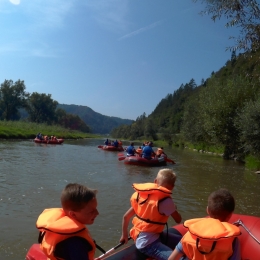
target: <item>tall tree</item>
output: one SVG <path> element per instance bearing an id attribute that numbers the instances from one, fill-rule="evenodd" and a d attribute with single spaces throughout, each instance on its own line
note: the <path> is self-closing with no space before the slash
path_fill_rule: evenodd
<path id="1" fill-rule="evenodd" d="M 260 26 L 259 22 L 260 16 L 260 9 L 259 4 L 257 0 L 196 0 L 192 0 L 195 2 L 199 1 L 205 4 L 205 9 L 202 13 L 211 15 L 211 19 L 214 21 L 223 17 L 227 19 L 226 27 L 231 27 L 235 26 L 240 29 L 240 34 L 237 39 L 237 45 L 230 49 L 237 49 L 246 51 L 255 51 L 259 49 L 260 45 Z"/>
<path id="2" fill-rule="evenodd" d="M 59 103 L 51 98 L 51 94 L 43 94 L 45 93 L 40 94 L 36 92 L 34 92 L 29 96 L 28 100 L 28 104 L 26 109 L 28 112 L 30 121 L 38 123 L 45 123 L 50 124 L 56 121 L 55 112 L 58 104 Z"/>
<path id="3" fill-rule="evenodd" d="M 25 92 L 26 87 L 25 86 L 24 81 L 19 80 L 14 83 L 12 80 L 6 80 L 1 84 L 0 91 L 0 102 L 1 118 L 7 120 L 18 120 L 20 117 L 18 110 L 20 108 L 24 107 L 26 103 L 26 98 L 28 97 L 28 93 Z"/>

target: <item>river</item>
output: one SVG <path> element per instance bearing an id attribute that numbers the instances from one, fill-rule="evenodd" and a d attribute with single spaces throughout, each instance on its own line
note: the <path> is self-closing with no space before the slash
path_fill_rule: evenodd
<path id="1" fill-rule="evenodd" d="M 133 192 L 132 183 L 151 182 L 153 181 L 160 167 L 144 167 L 124 165 L 123 161 L 118 161 L 116 152 L 103 151 L 97 148 L 105 140 L 89 139 L 83 140 L 67 140 L 61 145 L 47 145 L 35 144 L 32 140 L 22 141 L 0 141 L 0 221 L 1 225 L 0 242 L 0 260 L 5 259 L 15 260 L 24 259 L 27 252 L 31 245 L 37 242 L 38 234 L 35 224 L 38 216 L 45 208 L 60 207 L 60 194 L 65 185 L 71 182 L 76 182 L 99 190 L 97 195 L 99 215 L 92 226 L 88 226 L 92 235 L 100 246 L 107 250 L 114 246 L 118 243 L 121 233 L 121 218 L 130 205 L 129 198 Z M 170 164 L 166 167 L 172 168 L 177 173 L 177 181 L 173 193 L 173 197 L 184 220 L 195 217 L 202 217 L 206 215 L 207 196 L 213 191 L 221 187 L 229 189 L 236 199 L 236 213 L 260 216 L 260 209 L 259 205 L 260 197 L 259 189 L 260 183 L 260 176 L 250 171 L 245 169 L 244 165 L 234 161 L 227 161 L 218 156 L 203 154 L 186 149 L 168 147 L 164 151 L 177 163 L 174 165 Z M 169 220 L 169 225 L 174 225 L 173 221 Z M 127 146 L 128 142 L 123 145 Z"/>

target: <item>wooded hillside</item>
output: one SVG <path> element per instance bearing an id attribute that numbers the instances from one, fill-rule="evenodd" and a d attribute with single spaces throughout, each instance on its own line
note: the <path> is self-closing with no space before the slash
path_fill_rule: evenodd
<path id="1" fill-rule="evenodd" d="M 234 156 L 242 160 L 247 154 L 252 154 L 259 157 L 260 153 L 260 78 L 259 52 L 253 52 L 249 55 L 239 55 L 238 58 L 233 50 L 231 57 L 221 69 L 216 72 L 212 72 L 211 76 L 206 80 L 202 79 L 201 83 L 197 85 L 192 78 L 189 83 L 183 84 L 173 93 L 167 94 L 165 98 L 161 100 L 154 110 L 149 116 L 143 115 L 138 118 L 131 126 L 120 126 L 112 131 L 112 136 L 134 139 L 151 139 L 156 140 L 159 136 L 170 144 L 174 143 L 179 144 L 191 143 L 200 146 L 203 150 L 213 146 L 218 147 L 223 147 L 224 156 L 227 158 Z"/>

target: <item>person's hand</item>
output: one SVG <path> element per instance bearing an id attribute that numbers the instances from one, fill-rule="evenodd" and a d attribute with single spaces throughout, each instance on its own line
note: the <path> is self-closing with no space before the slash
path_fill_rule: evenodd
<path id="1" fill-rule="evenodd" d="M 123 235 L 122 235 L 119 241 L 121 243 L 127 244 L 128 240 L 128 236 L 126 235 L 127 236 Z"/>

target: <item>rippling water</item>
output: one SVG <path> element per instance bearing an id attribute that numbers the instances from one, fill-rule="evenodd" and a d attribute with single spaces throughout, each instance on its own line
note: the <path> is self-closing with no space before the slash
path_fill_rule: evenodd
<path id="1" fill-rule="evenodd" d="M 60 207 L 60 192 L 68 182 L 76 182 L 84 184 L 92 188 L 98 189 L 98 207 L 100 214 L 93 225 L 89 227 L 97 243 L 105 249 L 109 249 L 117 244 L 121 234 L 121 218 L 130 205 L 129 199 L 133 191 L 131 185 L 136 182 L 152 182 L 160 168 L 156 167 L 152 168 L 124 165 L 123 161 L 118 161 L 116 152 L 103 151 L 96 147 L 104 141 L 93 139 L 75 141 L 67 141 L 62 145 L 46 145 L 36 144 L 31 141 L 1 141 L 0 146 L 0 222 L 1 226 L 0 241 L 0 259 L 8 259 L 15 260 L 24 259 L 28 249 L 32 244 L 37 242 L 38 234 L 35 224 L 38 216 L 45 208 Z M 175 201 L 184 220 L 194 217 L 201 217 L 206 215 L 205 210 L 209 193 L 221 187 L 229 189 L 236 198 L 236 213 L 260 216 L 260 209 L 259 205 L 260 197 L 259 190 L 260 176 L 245 169 L 243 165 L 233 161 L 226 161 L 217 156 L 202 154 L 185 149 L 173 148 L 167 148 L 166 152 L 170 158 L 176 161 L 175 165 L 170 164 L 166 167 L 173 168 L 177 175 L 177 182 L 173 194 Z M 169 225 L 175 224 L 170 220 Z"/>

